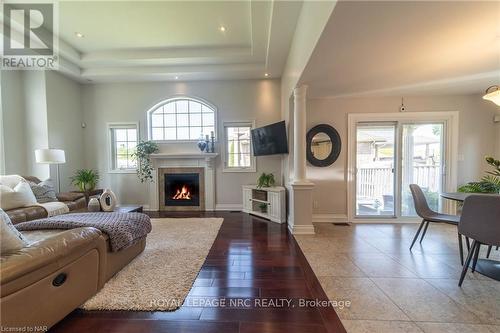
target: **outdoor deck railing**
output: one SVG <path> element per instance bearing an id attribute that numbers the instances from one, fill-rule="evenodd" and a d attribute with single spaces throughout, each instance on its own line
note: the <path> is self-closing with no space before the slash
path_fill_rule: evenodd
<path id="1" fill-rule="evenodd" d="M 373 168 L 358 168 L 357 181 L 357 194 L 358 198 L 380 198 L 384 195 L 392 195 L 394 186 L 393 183 L 393 172 L 391 167 L 375 167 Z M 417 184 L 431 192 L 438 192 L 440 188 L 440 166 L 414 166 L 413 171 L 412 182 Z"/>

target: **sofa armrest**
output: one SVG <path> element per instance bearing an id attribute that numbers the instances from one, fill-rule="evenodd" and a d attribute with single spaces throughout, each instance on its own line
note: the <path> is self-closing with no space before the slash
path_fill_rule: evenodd
<path id="1" fill-rule="evenodd" d="M 68 192 L 63 192 L 56 194 L 56 196 L 58 200 L 63 202 L 66 201 L 76 201 L 81 198 L 83 198 L 86 196 L 82 193 Z"/>
<path id="2" fill-rule="evenodd" d="M 64 258 L 72 256 L 76 254 L 82 254 L 91 249 L 99 247 L 102 240 L 100 231 L 94 228 L 88 227 L 83 227 L 64 231 L 52 237 L 41 240 L 12 253 L 2 254 L 0 264 L 0 284 L 7 283 L 36 270 L 42 268 L 47 268 L 50 266 L 58 267 L 64 264 Z"/>

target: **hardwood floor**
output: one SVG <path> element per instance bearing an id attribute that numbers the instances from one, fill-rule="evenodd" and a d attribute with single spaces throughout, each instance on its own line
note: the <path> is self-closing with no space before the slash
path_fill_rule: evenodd
<path id="1" fill-rule="evenodd" d="M 75 310 L 53 328 L 51 332 L 105 332 L 109 333 L 150 332 L 240 332 L 285 333 L 305 332 L 309 333 L 346 332 L 332 307 L 301 306 L 300 299 L 321 300 L 328 299 L 312 270 L 294 239 L 286 230 L 286 226 L 270 222 L 238 212 L 204 213 L 150 213 L 150 217 L 181 217 L 210 216 L 223 217 L 224 221 L 218 235 L 184 304 L 181 308 L 173 312 L 88 311 Z M 226 302 L 220 305 L 215 307 L 216 302 Z"/>

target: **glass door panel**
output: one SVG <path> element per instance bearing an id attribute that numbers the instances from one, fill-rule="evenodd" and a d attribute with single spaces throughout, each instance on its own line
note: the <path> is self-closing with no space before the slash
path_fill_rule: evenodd
<path id="1" fill-rule="evenodd" d="M 357 127 L 356 176 L 356 216 L 378 216 L 395 217 L 395 191 L 394 187 L 395 181 L 395 152 L 396 123 L 366 124 L 360 123 Z"/>
<path id="2" fill-rule="evenodd" d="M 439 212 L 441 207 L 440 193 L 443 187 L 443 177 L 442 173 L 443 167 L 443 139 L 444 123 L 415 123 L 413 124 L 402 124 L 401 189 L 401 216 L 416 216 L 412 196 L 408 186 L 411 184 L 416 184 L 420 186 L 425 194 L 428 203 L 431 209 Z"/>

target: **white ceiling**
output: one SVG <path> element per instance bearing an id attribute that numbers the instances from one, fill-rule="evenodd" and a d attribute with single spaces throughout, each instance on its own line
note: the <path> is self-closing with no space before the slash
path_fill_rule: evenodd
<path id="1" fill-rule="evenodd" d="M 59 26 L 61 65 L 62 71 L 84 82 L 103 82 L 133 80 L 173 80 L 236 79 L 264 78 L 264 73 L 270 73 L 269 77 L 280 77 L 284 66 L 302 4 L 301 1 L 250 1 L 200 1 L 61 1 L 59 7 Z M 77 38 L 76 33 L 84 34 L 84 38 Z M 227 31 L 219 31 L 222 25 Z"/>
<path id="2" fill-rule="evenodd" d="M 489 85 L 500 84 L 500 2 L 458 1 L 435 2 L 423 1 L 389 1 L 385 2 L 373 1 L 364 2 L 356 1 L 338 2 L 301 78 L 301 82 L 309 85 L 308 96 L 312 98 L 320 97 L 417 94 L 476 93 L 483 92 Z"/>

